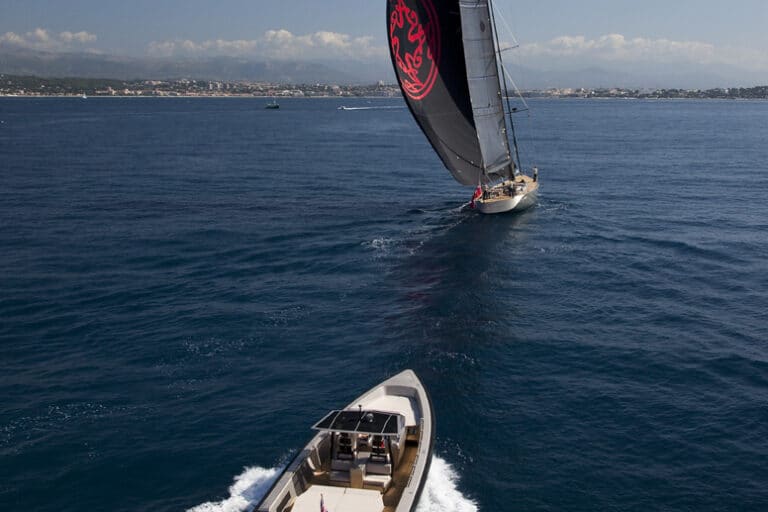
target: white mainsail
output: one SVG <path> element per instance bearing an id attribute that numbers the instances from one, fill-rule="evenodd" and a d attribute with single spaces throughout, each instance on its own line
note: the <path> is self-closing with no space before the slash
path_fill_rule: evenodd
<path id="1" fill-rule="evenodd" d="M 463 41 L 468 82 L 474 120 L 479 144 L 483 160 L 483 168 L 486 175 L 497 173 L 511 164 L 512 160 L 507 134 L 498 69 L 489 0 L 459 0 Z"/>

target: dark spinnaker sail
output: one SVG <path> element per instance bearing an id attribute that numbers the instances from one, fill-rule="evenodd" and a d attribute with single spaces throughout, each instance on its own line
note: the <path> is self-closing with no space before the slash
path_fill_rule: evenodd
<path id="1" fill-rule="evenodd" d="M 391 58 L 405 99 L 414 117 L 446 166 L 460 183 L 473 186 L 485 180 L 485 175 L 499 172 L 508 167 L 511 161 L 506 134 L 488 0 L 387 0 L 387 16 Z"/>

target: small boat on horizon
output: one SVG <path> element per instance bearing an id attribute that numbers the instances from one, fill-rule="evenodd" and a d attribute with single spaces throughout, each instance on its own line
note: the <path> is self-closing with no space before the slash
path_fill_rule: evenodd
<path id="1" fill-rule="evenodd" d="M 369 390 L 343 409 L 331 411 L 312 427 L 318 432 L 288 465 L 253 511 L 258 512 L 407 512 L 415 511 L 425 483 L 431 461 L 435 430 L 431 401 L 423 385 L 412 370 L 405 370 Z"/>
<path id="2" fill-rule="evenodd" d="M 266 104 L 265 109 L 279 109 L 280 107 L 279 103 L 274 99 L 272 101 Z"/>
<path id="3" fill-rule="evenodd" d="M 539 186 L 537 168 L 533 165 L 530 175 L 523 175 L 513 115 L 528 109 L 512 108 L 506 94 L 507 80 L 499 74 L 502 50 L 497 44 L 499 39 L 491 0 L 446 0 L 439 2 L 428 0 L 387 0 L 387 18 L 391 60 L 404 98 L 415 120 L 454 179 L 465 186 L 476 187 L 470 205 L 481 213 L 490 214 L 524 210 L 536 203 Z M 512 151 L 508 135 L 512 137 Z"/>

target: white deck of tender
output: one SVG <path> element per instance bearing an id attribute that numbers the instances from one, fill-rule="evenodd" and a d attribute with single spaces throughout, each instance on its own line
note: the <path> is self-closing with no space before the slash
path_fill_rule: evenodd
<path id="1" fill-rule="evenodd" d="M 318 485 L 314 485 L 305 492 L 297 497 L 292 508 L 292 512 L 318 512 L 320 508 L 321 495 L 326 509 L 331 512 L 337 512 L 384 511 L 384 505 L 380 491 Z"/>
<path id="2" fill-rule="evenodd" d="M 368 410 L 389 411 L 396 412 L 403 415 L 405 418 L 406 425 L 413 426 L 417 425 L 420 418 L 418 406 L 413 398 L 404 396 L 383 395 L 362 403 L 363 408 Z"/>

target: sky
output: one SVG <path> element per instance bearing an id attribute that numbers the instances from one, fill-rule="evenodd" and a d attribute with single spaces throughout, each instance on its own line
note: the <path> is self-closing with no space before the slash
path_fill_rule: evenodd
<path id="1" fill-rule="evenodd" d="M 98 0 L 0 0 L 0 45 L 3 49 L 30 48 L 51 51 L 80 51 L 154 57 L 229 55 L 263 58 L 312 59 L 323 57 L 373 60 L 387 58 L 385 0 L 134 0 L 126 1 Z M 495 0 L 495 7 L 507 24 L 500 22 L 502 39 L 520 43 L 515 55 L 527 66 L 543 68 L 558 66 L 596 66 L 621 70 L 636 70 L 654 63 L 666 68 L 711 70 L 720 69 L 723 74 L 744 72 L 768 83 L 768 0 L 578 0 Z"/>

